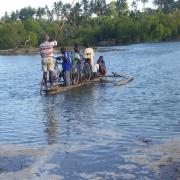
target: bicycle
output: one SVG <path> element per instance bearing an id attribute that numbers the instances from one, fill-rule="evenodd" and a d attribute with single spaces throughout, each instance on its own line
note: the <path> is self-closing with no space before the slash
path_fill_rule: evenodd
<path id="1" fill-rule="evenodd" d="M 63 64 L 62 59 L 58 59 L 54 58 L 55 60 L 54 75 L 54 82 L 56 82 L 58 84 L 64 84 L 64 75 L 62 67 L 62 62 Z M 63 77 L 63 81 L 62 79 Z"/>
<path id="2" fill-rule="evenodd" d="M 78 60 L 72 65 L 71 72 L 71 78 L 72 84 L 76 85 L 77 84 L 81 82 L 79 81 L 84 81 L 91 80 L 92 74 L 92 66 L 86 61 L 88 60 L 83 59 L 82 61 Z"/>
<path id="3" fill-rule="evenodd" d="M 91 80 L 92 76 L 92 67 L 90 63 L 89 63 L 87 59 L 84 59 L 83 68 L 82 67 L 83 73 L 83 78 L 86 80 Z"/>
<path id="4" fill-rule="evenodd" d="M 87 81 L 91 80 L 92 76 L 92 66 L 88 63 L 86 59 L 81 60 L 83 61 L 78 61 L 73 65 L 71 67 L 70 75 L 71 81 L 73 85 L 77 85 L 78 83 L 82 83 L 83 81 Z M 54 80 L 55 85 L 60 85 L 64 84 L 64 79 L 65 81 L 63 70 L 61 65 L 63 64 L 62 59 L 53 58 L 55 59 L 54 76 L 53 80 Z M 43 92 L 43 88 L 44 86 L 46 91 L 47 87 L 46 88 L 44 82 L 44 80 L 42 77 L 40 92 L 40 94 L 42 90 Z M 62 79 L 63 77 L 63 81 Z"/>
<path id="5" fill-rule="evenodd" d="M 77 84 L 79 83 L 81 70 L 80 67 L 80 60 L 77 60 L 77 63 L 76 61 L 72 63 L 71 71 L 70 72 L 70 76 L 72 84 L 76 85 Z"/>

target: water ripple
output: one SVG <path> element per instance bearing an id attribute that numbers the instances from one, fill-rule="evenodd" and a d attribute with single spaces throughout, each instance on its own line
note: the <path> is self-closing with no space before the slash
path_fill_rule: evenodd
<path id="1" fill-rule="evenodd" d="M 126 164 L 128 160 L 122 158 L 119 154 L 126 156 L 136 152 L 135 148 L 138 146 L 137 140 L 148 139 L 148 142 L 157 143 L 162 139 L 173 137 L 180 135 L 180 91 L 180 83 L 179 79 L 180 75 L 180 57 L 179 48 L 180 42 L 175 43 L 165 43 L 145 44 L 116 47 L 117 50 L 123 48 L 129 50 L 123 51 L 103 52 L 103 53 L 109 72 L 114 71 L 129 74 L 134 77 L 134 81 L 124 86 L 118 87 L 111 84 L 97 84 L 80 87 L 60 94 L 49 96 L 39 96 L 39 89 L 41 77 L 39 56 L 6 56 L 0 57 L 1 64 L 0 71 L 0 144 L 23 144 L 31 146 L 38 146 L 50 144 L 60 144 L 69 147 L 67 151 L 71 151 L 73 147 L 79 147 L 78 151 L 81 156 L 81 162 L 87 162 L 86 172 L 89 167 L 93 169 L 92 176 L 94 171 L 93 164 L 87 163 L 91 159 L 96 159 L 97 166 L 101 172 L 98 173 L 102 177 L 103 167 L 104 161 L 107 165 L 105 168 L 112 170 L 112 167 L 118 164 L 114 171 L 125 168 L 122 164 Z M 74 162 L 73 157 L 67 155 L 70 159 L 66 162 Z M 96 61 L 102 52 L 96 52 Z M 77 154 L 73 154 L 74 159 L 78 159 Z M 113 177 L 108 172 L 106 177 Z M 86 147 L 84 151 L 80 149 Z M 80 175 L 84 177 L 85 173 Z M 129 177 L 135 177 L 130 174 Z M 60 159 L 61 154 L 58 155 Z"/>

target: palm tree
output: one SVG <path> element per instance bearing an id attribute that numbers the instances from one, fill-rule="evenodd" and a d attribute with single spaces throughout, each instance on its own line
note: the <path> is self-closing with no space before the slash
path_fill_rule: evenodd
<path id="1" fill-rule="evenodd" d="M 91 16 L 94 12 L 95 14 L 95 9 L 94 11 L 95 7 L 95 3 L 94 0 L 91 0 L 90 3 L 89 7 L 90 5 L 90 11 L 89 9 L 90 15 Z"/>
<path id="2" fill-rule="evenodd" d="M 133 0 L 131 4 L 132 9 L 134 12 L 135 14 L 137 11 L 137 2 L 134 0 Z"/>
<path id="3" fill-rule="evenodd" d="M 75 7 L 71 8 L 71 10 L 69 18 L 70 22 L 72 22 L 73 27 L 74 26 L 79 25 L 80 21 L 80 15 L 82 11 L 81 6 L 82 5 L 78 2 L 73 6 Z"/>
<path id="4" fill-rule="evenodd" d="M 17 21 L 19 17 L 19 13 L 16 9 L 16 12 L 12 11 L 12 12 L 10 17 L 11 21 Z"/>
<path id="5" fill-rule="evenodd" d="M 134 0 L 136 2 L 137 10 L 138 8 L 138 4 L 140 0 Z"/>
<path id="6" fill-rule="evenodd" d="M 108 16 L 113 17 L 117 16 L 116 7 L 116 2 L 115 1 L 111 1 L 108 5 Z"/>
<path id="7" fill-rule="evenodd" d="M 66 21 L 70 13 L 69 11 L 71 7 L 72 6 L 68 3 L 67 3 L 63 5 L 62 10 L 62 19 L 66 19 Z"/>
<path id="8" fill-rule="evenodd" d="M 145 4 L 149 1 L 147 0 L 141 0 L 141 1 L 143 4 L 143 12 L 145 12 Z"/>
<path id="9" fill-rule="evenodd" d="M 1 19 L 2 21 L 6 22 L 10 20 L 10 17 L 6 11 L 4 15 Z"/>
<path id="10" fill-rule="evenodd" d="M 53 9 L 55 14 L 57 18 L 57 20 L 61 20 L 59 19 L 63 17 L 60 16 L 62 15 L 62 11 L 63 5 L 62 1 L 58 1 L 60 2 L 54 2 L 54 8 Z"/>
<path id="11" fill-rule="evenodd" d="M 128 5 L 127 0 L 117 0 L 116 3 L 116 9 L 119 17 L 123 15 L 126 15 L 128 11 Z"/>
<path id="12" fill-rule="evenodd" d="M 173 0 L 154 0 L 154 2 L 153 2 L 155 6 L 156 6 L 161 10 L 162 10 L 167 13 L 167 12 L 171 11 L 175 3 L 175 1 Z"/>
<path id="13" fill-rule="evenodd" d="M 45 8 L 38 7 L 37 11 L 36 12 L 36 16 L 38 19 L 42 19 L 42 18 L 46 13 Z"/>
<path id="14" fill-rule="evenodd" d="M 30 7 L 22 8 L 19 13 L 19 17 L 21 20 L 25 20 L 30 18 L 33 19 L 35 14 L 36 14 L 36 9 L 33 8 L 29 6 Z"/>
<path id="15" fill-rule="evenodd" d="M 90 5 L 88 0 L 82 0 L 83 12 L 83 16 L 87 21 L 88 16 L 89 18 L 90 12 Z"/>
<path id="16" fill-rule="evenodd" d="M 108 9 L 107 11 L 107 7 L 106 0 L 95 0 L 94 5 L 94 13 L 98 15 L 99 16 L 107 15 Z"/>
<path id="17" fill-rule="evenodd" d="M 48 19 L 49 20 L 50 20 L 52 15 L 51 12 L 51 11 L 47 5 L 45 5 L 45 13 Z"/>

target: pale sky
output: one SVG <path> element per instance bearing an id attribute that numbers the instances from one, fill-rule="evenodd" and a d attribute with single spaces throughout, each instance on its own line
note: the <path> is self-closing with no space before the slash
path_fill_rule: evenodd
<path id="1" fill-rule="evenodd" d="M 48 5 L 48 7 L 52 7 L 54 2 L 56 2 L 59 0 L 0 0 L 0 17 L 4 15 L 7 10 L 8 14 L 12 12 L 13 11 L 22 9 L 22 8 L 30 6 L 34 8 L 41 7 L 45 7 L 45 5 Z M 64 0 L 63 1 L 64 3 L 65 1 L 66 0 Z M 68 2 L 68 0 L 66 1 L 66 2 Z"/>
<path id="2" fill-rule="evenodd" d="M 52 7 L 54 2 L 58 2 L 58 0 L 0 0 L 0 17 L 2 17 L 5 13 L 7 11 L 9 15 L 12 11 L 18 10 L 22 9 L 21 8 L 30 6 L 34 8 L 41 7 L 45 7 L 43 6 L 48 5 L 48 7 Z M 64 4 L 66 2 L 72 3 L 74 1 L 72 0 L 62 0 Z M 129 6 L 130 7 L 132 0 L 128 0 Z M 148 7 L 150 6 L 150 3 L 149 3 L 145 6 Z M 75 2 L 81 1 L 79 0 L 75 0 Z M 110 2 L 110 0 L 107 0 L 107 2 Z M 149 0 L 149 2 L 152 2 L 152 0 Z M 140 8 L 142 8 L 141 6 Z"/>

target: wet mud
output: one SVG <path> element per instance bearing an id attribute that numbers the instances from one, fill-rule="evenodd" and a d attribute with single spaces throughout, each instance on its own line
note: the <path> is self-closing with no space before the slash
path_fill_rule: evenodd
<path id="1" fill-rule="evenodd" d="M 87 146 L 77 147 L 73 146 L 68 152 L 65 146 L 57 145 L 49 145 L 42 148 L 29 148 L 21 146 L 5 145 L 1 146 L 0 157 L 0 179 L 29 179 L 123 179 L 147 179 L 168 180 L 170 179 L 175 180 L 179 180 L 180 176 L 180 138 L 174 138 L 176 139 L 169 140 L 160 144 L 147 147 L 146 145 L 146 141 L 141 144 L 139 140 L 135 143 L 139 143 L 139 148 L 133 149 L 132 154 L 116 157 L 112 152 L 111 156 L 107 151 L 98 154 L 96 150 L 93 156 L 88 150 L 90 147 Z M 107 159 L 103 159 L 106 153 Z"/>

